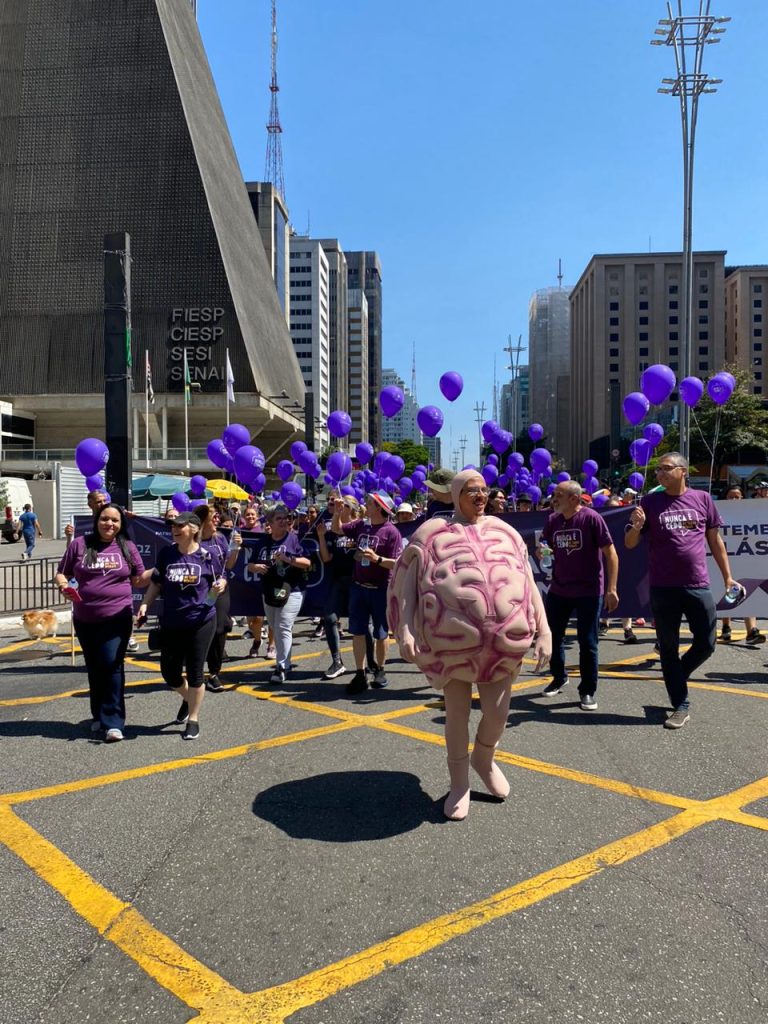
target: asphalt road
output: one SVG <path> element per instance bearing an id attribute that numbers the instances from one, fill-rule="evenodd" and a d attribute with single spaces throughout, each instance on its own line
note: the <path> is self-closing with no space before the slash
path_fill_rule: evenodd
<path id="1" fill-rule="evenodd" d="M 415 669 L 392 658 L 389 689 L 349 700 L 340 681 L 319 681 L 329 657 L 306 621 L 299 623 L 296 672 L 281 691 L 265 686 L 269 664 L 247 659 L 248 640 L 230 640 L 226 693 L 205 695 L 198 743 L 181 743 L 176 700 L 160 683 L 156 659 L 143 649 L 130 665 L 126 741 L 109 747 L 91 736 L 82 659 L 71 669 L 67 638 L 35 643 L 8 637 L 0 654 L 0 872 L 0 1022 L 57 1024 L 161 1022 L 334 1024 L 496 1021 L 700 1024 L 764 1024 L 768 1013 L 768 880 L 767 651 L 723 645 L 695 677 L 691 723 L 677 734 L 661 728 L 666 702 L 648 629 L 637 646 L 624 646 L 618 628 L 602 641 L 599 710 L 585 714 L 576 705 L 575 683 L 553 699 L 537 695 L 543 684 L 528 664 L 516 687 L 500 759 L 513 791 L 504 805 L 476 793 L 466 822 L 445 823 L 440 808 L 447 789 L 440 702 Z"/>

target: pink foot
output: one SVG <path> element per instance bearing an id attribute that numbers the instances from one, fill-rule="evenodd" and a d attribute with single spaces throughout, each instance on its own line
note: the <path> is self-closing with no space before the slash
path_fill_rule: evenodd
<path id="1" fill-rule="evenodd" d="M 493 759 L 495 751 L 495 746 L 490 746 L 482 743 L 476 739 L 471 758 L 472 766 L 479 776 L 490 794 L 500 799 L 506 799 L 510 791 L 509 782 Z"/>

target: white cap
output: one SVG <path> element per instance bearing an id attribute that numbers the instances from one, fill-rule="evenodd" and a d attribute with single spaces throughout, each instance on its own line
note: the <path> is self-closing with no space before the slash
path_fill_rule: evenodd
<path id="1" fill-rule="evenodd" d="M 411 504 L 406 502 L 402 502 L 397 508 L 398 513 L 402 512 L 411 513 L 413 512 L 413 508 Z"/>

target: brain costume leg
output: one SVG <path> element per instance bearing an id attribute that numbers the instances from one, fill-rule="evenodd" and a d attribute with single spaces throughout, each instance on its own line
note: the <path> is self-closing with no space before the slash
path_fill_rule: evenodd
<path id="1" fill-rule="evenodd" d="M 468 726 L 472 695 L 472 685 L 461 680 L 449 680 L 445 686 L 444 693 L 446 712 L 445 731 L 447 756 L 451 788 L 444 804 L 444 815 L 451 820 L 463 820 L 468 814 L 470 798 L 468 745 L 469 741 L 469 730 Z"/>
<path id="2" fill-rule="evenodd" d="M 506 683 L 496 684 L 485 684 L 479 688 L 481 705 L 483 714 L 477 730 L 474 747 L 471 758 L 471 764 L 490 793 L 497 798 L 504 799 L 508 796 L 510 788 L 506 778 L 494 760 L 495 750 L 507 724 L 509 709 L 512 683 L 519 673 L 519 668 L 513 679 Z"/>

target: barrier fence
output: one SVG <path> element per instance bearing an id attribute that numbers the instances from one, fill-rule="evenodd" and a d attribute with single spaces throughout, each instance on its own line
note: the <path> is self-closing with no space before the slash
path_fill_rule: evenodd
<path id="1" fill-rule="evenodd" d="M 34 558 L 26 562 L 0 563 L 0 613 L 19 613 L 29 610 L 45 610 L 68 606 L 68 602 L 60 593 L 53 580 L 61 557 L 52 557 Z"/>

